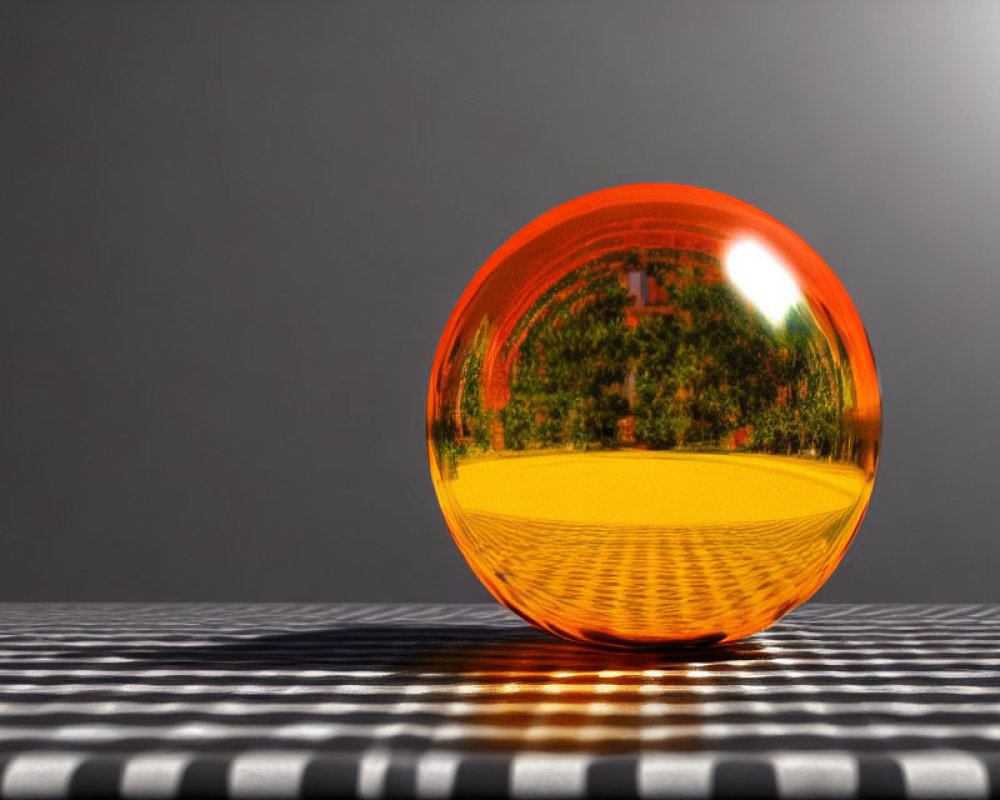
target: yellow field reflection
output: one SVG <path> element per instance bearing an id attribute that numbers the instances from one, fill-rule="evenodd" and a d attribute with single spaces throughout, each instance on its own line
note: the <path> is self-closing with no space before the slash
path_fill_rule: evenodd
<path id="1" fill-rule="evenodd" d="M 704 642 L 738 639 L 768 624 L 810 596 L 832 571 L 850 540 L 871 492 L 871 479 L 858 467 L 811 462 L 805 459 L 745 454 L 615 451 L 494 457 L 462 463 L 449 485 L 449 516 L 461 534 L 460 543 L 493 593 L 541 627 L 553 627 L 544 620 L 560 620 L 556 633 L 592 643 L 637 645 L 674 640 Z"/>
<path id="2" fill-rule="evenodd" d="M 450 487 L 456 499 L 465 510 L 564 523 L 585 523 L 639 525 L 710 524 L 776 520 L 844 510 L 856 501 L 866 482 L 864 473 L 856 467 L 812 462 L 799 458 L 745 454 L 682 453 L 629 450 L 585 453 L 556 453 L 488 458 L 462 463 Z"/>

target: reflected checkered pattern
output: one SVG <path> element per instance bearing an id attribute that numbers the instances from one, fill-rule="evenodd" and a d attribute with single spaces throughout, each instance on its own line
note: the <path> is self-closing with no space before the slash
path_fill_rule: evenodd
<path id="1" fill-rule="evenodd" d="M 763 617 L 762 626 L 789 611 L 788 599 L 798 595 L 802 575 L 824 576 L 832 572 L 839 561 L 843 549 L 830 550 L 830 542 L 857 508 L 856 504 L 847 509 L 800 518 L 753 523 L 687 526 L 670 530 L 664 527 L 575 525 L 473 512 L 456 512 L 480 548 L 478 558 L 492 567 L 495 575 L 520 576 L 517 589 L 506 587 L 519 608 L 558 608 L 574 629 L 588 630 L 588 617 L 599 611 L 603 626 L 613 626 L 614 619 L 625 619 L 644 627 L 654 628 L 657 619 L 677 620 L 683 628 L 698 629 L 707 620 L 741 616 L 740 609 L 750 608 Z M 726 636 L 726 631 L 708 631 L 717 640 Z"/>

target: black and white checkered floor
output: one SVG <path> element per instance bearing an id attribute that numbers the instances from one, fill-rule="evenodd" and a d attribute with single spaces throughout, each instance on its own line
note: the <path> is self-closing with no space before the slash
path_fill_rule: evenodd
<path id="1" fill-rule="evenodd" d="M 582 649 L 535 631 L 504 610 L 489 606 L 229 605 L 64 605 L 0 604 L 0 797 L 399 797 L 508 796 L 529 798 L 618 797 L 1000 797 L 1000 606 L 837 606 L 810 604 L 748 641 L 723 649 L 673 654 L 626 654 Z"/>

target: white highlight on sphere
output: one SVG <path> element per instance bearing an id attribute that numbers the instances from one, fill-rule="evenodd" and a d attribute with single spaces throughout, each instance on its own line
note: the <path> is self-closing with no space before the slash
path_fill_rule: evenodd
<path id="1" fill-rule="evenodd" d="M 745 298 L 766 317 L 771 324 L 777 326 L 783 323 L 790 309 L 803 300 L 802 294 L 790 271 L 769 251 L 754 240 L 742 240 L 731 246 L 725 256 L 725 270 L 728 278 Z"/>

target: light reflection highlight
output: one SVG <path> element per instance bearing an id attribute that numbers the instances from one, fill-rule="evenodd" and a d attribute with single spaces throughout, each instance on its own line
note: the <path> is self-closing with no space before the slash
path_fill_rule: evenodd
<path id="1" fill-rule="evenodd" d="M 725 271 L 727 276 L 746 300 L 764 315 L 772 325 L 778 326 L 782 324 L 790 311 L 803 300 L 802 293 L 787 267 L 783 265 L 773 253 L 754 240 L 742 240 L 730 247 L 725 257 Z"/>

